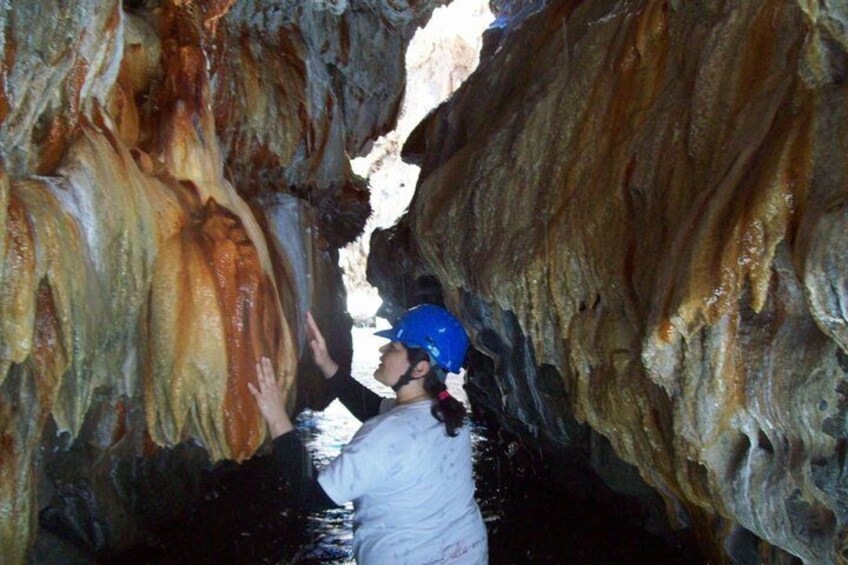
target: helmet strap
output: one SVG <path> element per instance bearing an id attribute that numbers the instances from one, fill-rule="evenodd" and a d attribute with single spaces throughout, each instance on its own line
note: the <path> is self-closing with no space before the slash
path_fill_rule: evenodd
<path id="1" fill-rule="evenodd" d="M 390 387 L 397 393 L 403 386 L 405 386 L 415 379 L 412 374 L 416 366 L 423 360 L 419 360 L 413 364 L 411 363 L 407 370 L 402 374 L 397 383 L 396 383 Z M 429 362 L 431 369 L 439 368 L 434 363 L 428 353 L 426 360 Z"/>
<path id="2" fill-rule="evenodd" d="M 447 376 L 445 370 L 440 366 L 431 362 L 431 367 L 434 372 L 440 381 L 445 384 Z"/>
<path id="3" fill-rule="evenodd" d="M 412 373 L 415 366 L 411 365 L 401 376 L 397 382 L 390 387 L 397 393 L 402 387 L 407 385 L 413 380 Z"/>

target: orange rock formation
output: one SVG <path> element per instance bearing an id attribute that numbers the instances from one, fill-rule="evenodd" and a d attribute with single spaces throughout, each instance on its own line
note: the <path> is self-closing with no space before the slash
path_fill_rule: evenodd
<path id="1" fill-rule="evenodd" d="M 372 14 L 354 20 L 349 11 L 313 5 L 304 10 L 253 0 L 131 2 L 88 0 L 70 3 L 18 3 L 0 13 L 0 311 L 0 540 L 5 562 L 22 562 L 33 537 L 37 476 L 44 461 L 36 455 L 46 428 L 77 438 L 87 418 L 102 418 L 98 437 L 80 438 L 107 452 L 129 434 L 130 415 L 143 405 L 147 441 L 122 453 L 134 456 L 190 439 L 203 444 L 214 460 L 248 458 L 264 440 L 265 426 L 246 387 L 259 356 L 270 356 L 279 377 L 291 388 L 302 349 L 301 319 L 316 293 L 335 295 L 341 279 L 334 261 L 336 248 L 359 234 L 369 212 L 367 188 L 351 174 L 345 147 L 355 152 L 394 122 L 403 87 L 403 46 L 431 6 L 376 5 Z M 291 229 L 268 220 L 261 212 L 261 199 L 249 205 L 246 198 L 285 192 L 304 204 L 292 208 Z M 351 50 L 370 43 L 376 28 L 387 40 L 368 57 L 351 57 Z M 341 317 L 340 305 L 329 299 L 317 309 L 327 319 Z M 368 85 L 375 76 L 379 92 L 346 85 L 345 74 Z M 114 408 L 108 416 L 98 407 L 104 402 Z M 117 530 L 106 543 L 123 541 Z"/>
<path id="2" fill-rule="evenodd" d="M 617 452 L 666 498 L 672 519 L 686 516 L 722 554 L 721 543 L 730 532 L 743 528 L 810 563 L 845 562 L 848 497 L 845 485 L 847 331 L 845 262 L 848 226 L 845 158 L 848 60 L 847 10 L 838 2 L 690 2 L 642 0 L 635 2 L 551 2 L 538 14 L 508 25 L 501 41 L 490 38 L 490 55 L 452 100 L 422 124 L 405 149 L 407 157 L 422 160 L 422 175 L 407 221 L 426 265 L 443 282 L 455 308 L 477 332 L 478 346 L 484 329 L 507 336 L 501 312 L 514 312 L 533 346 L 537 363 L 555 366 L 562 377 L 571 413 L 608 438 Z M 512 402 L 520 375 L 501 375 L 502 410 L 522 418 Z M 469 294 L 494 312 L 484 317 L 468 303 Z M 489 351 L 498 368 L 498 351 Z"/>

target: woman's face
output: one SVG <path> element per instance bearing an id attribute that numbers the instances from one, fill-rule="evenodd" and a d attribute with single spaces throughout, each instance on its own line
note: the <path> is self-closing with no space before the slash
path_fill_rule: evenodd
<path id="1" fill-rule="evenodd" d="M 394 385 L 410 366 L 405 346 L 399 342 L 390 342 L 379 349 L 381 354 L 380 363 L 373 375 L 377 381 L 385 385 L 390 386 Z"/>

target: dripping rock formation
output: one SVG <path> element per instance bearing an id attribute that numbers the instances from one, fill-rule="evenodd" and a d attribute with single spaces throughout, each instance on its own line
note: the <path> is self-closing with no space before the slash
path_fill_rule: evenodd
<path id="1" fill-rule="evenodd" d="M 421 124 L 403 148 L 406 160 L 422 164 L 421 176 L 409 212 L 396 227 L 373 235 L 369 276 L 391 306 L 404 304 L 423 276 L 440 280 L 448 306 L 464 320 L 482 357 L 472 361 L 468 376 L 475 400 L 527 435 L 564 446 L 585 440 L 576 424 L 586 423 L 663 498 L 672 527 L 691 527 L 716 561 L 836 563 L 848 563 L 848 426 L 848 136 L 848 9 L 844 2 L 787 0 L 760 2 L 653 0 L 503 3 L 497 25 L 486 32 L 480 66 L 459 91 Z"/>
<path id="2" fill-rule="evenodd" d="M 198 471 L 212 460 L 246 460 L 263 444 L 266 429 L 246 386 L 259 356 L 270 356 L 279 377 L 294 391 L 290 403 L 321 404 L 315 372 L 299 366 L 304 346 L 302 318 L 308 308 L 325 323 L 338 360 L 350 362 L 349 317 L 345 316 L 337 249 L 358 236 L 370 212 L 366 182 L 351 173 L 348 157 L 366 152 L 372 140 L 394 127 L 404 88 L 404 49 L 416 28 L 424 23 L 437 2 L 300 3 L 263 0 L 84 0 L 76 2 L 43 1 L 0 4 L 0 551 L 6 564 L 38 559 L 51 532 L 89 557 L 108 554 L 135 542 L 191 495 Z"/>

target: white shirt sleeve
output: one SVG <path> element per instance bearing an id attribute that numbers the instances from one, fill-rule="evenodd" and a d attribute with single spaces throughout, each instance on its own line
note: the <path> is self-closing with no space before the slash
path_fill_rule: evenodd
<path id="1" fill-rule="evenodd" d="M 380 417 L 365 423 L 347 445 L 343 447 L 341 454 L 319 472 L 318 481 L 328 496 L 336 503 L 340 505 L 372 491 L 389 477 L 394 459 L 391 455 L 404 446 L 393 439 L 395 435 Z"/>

